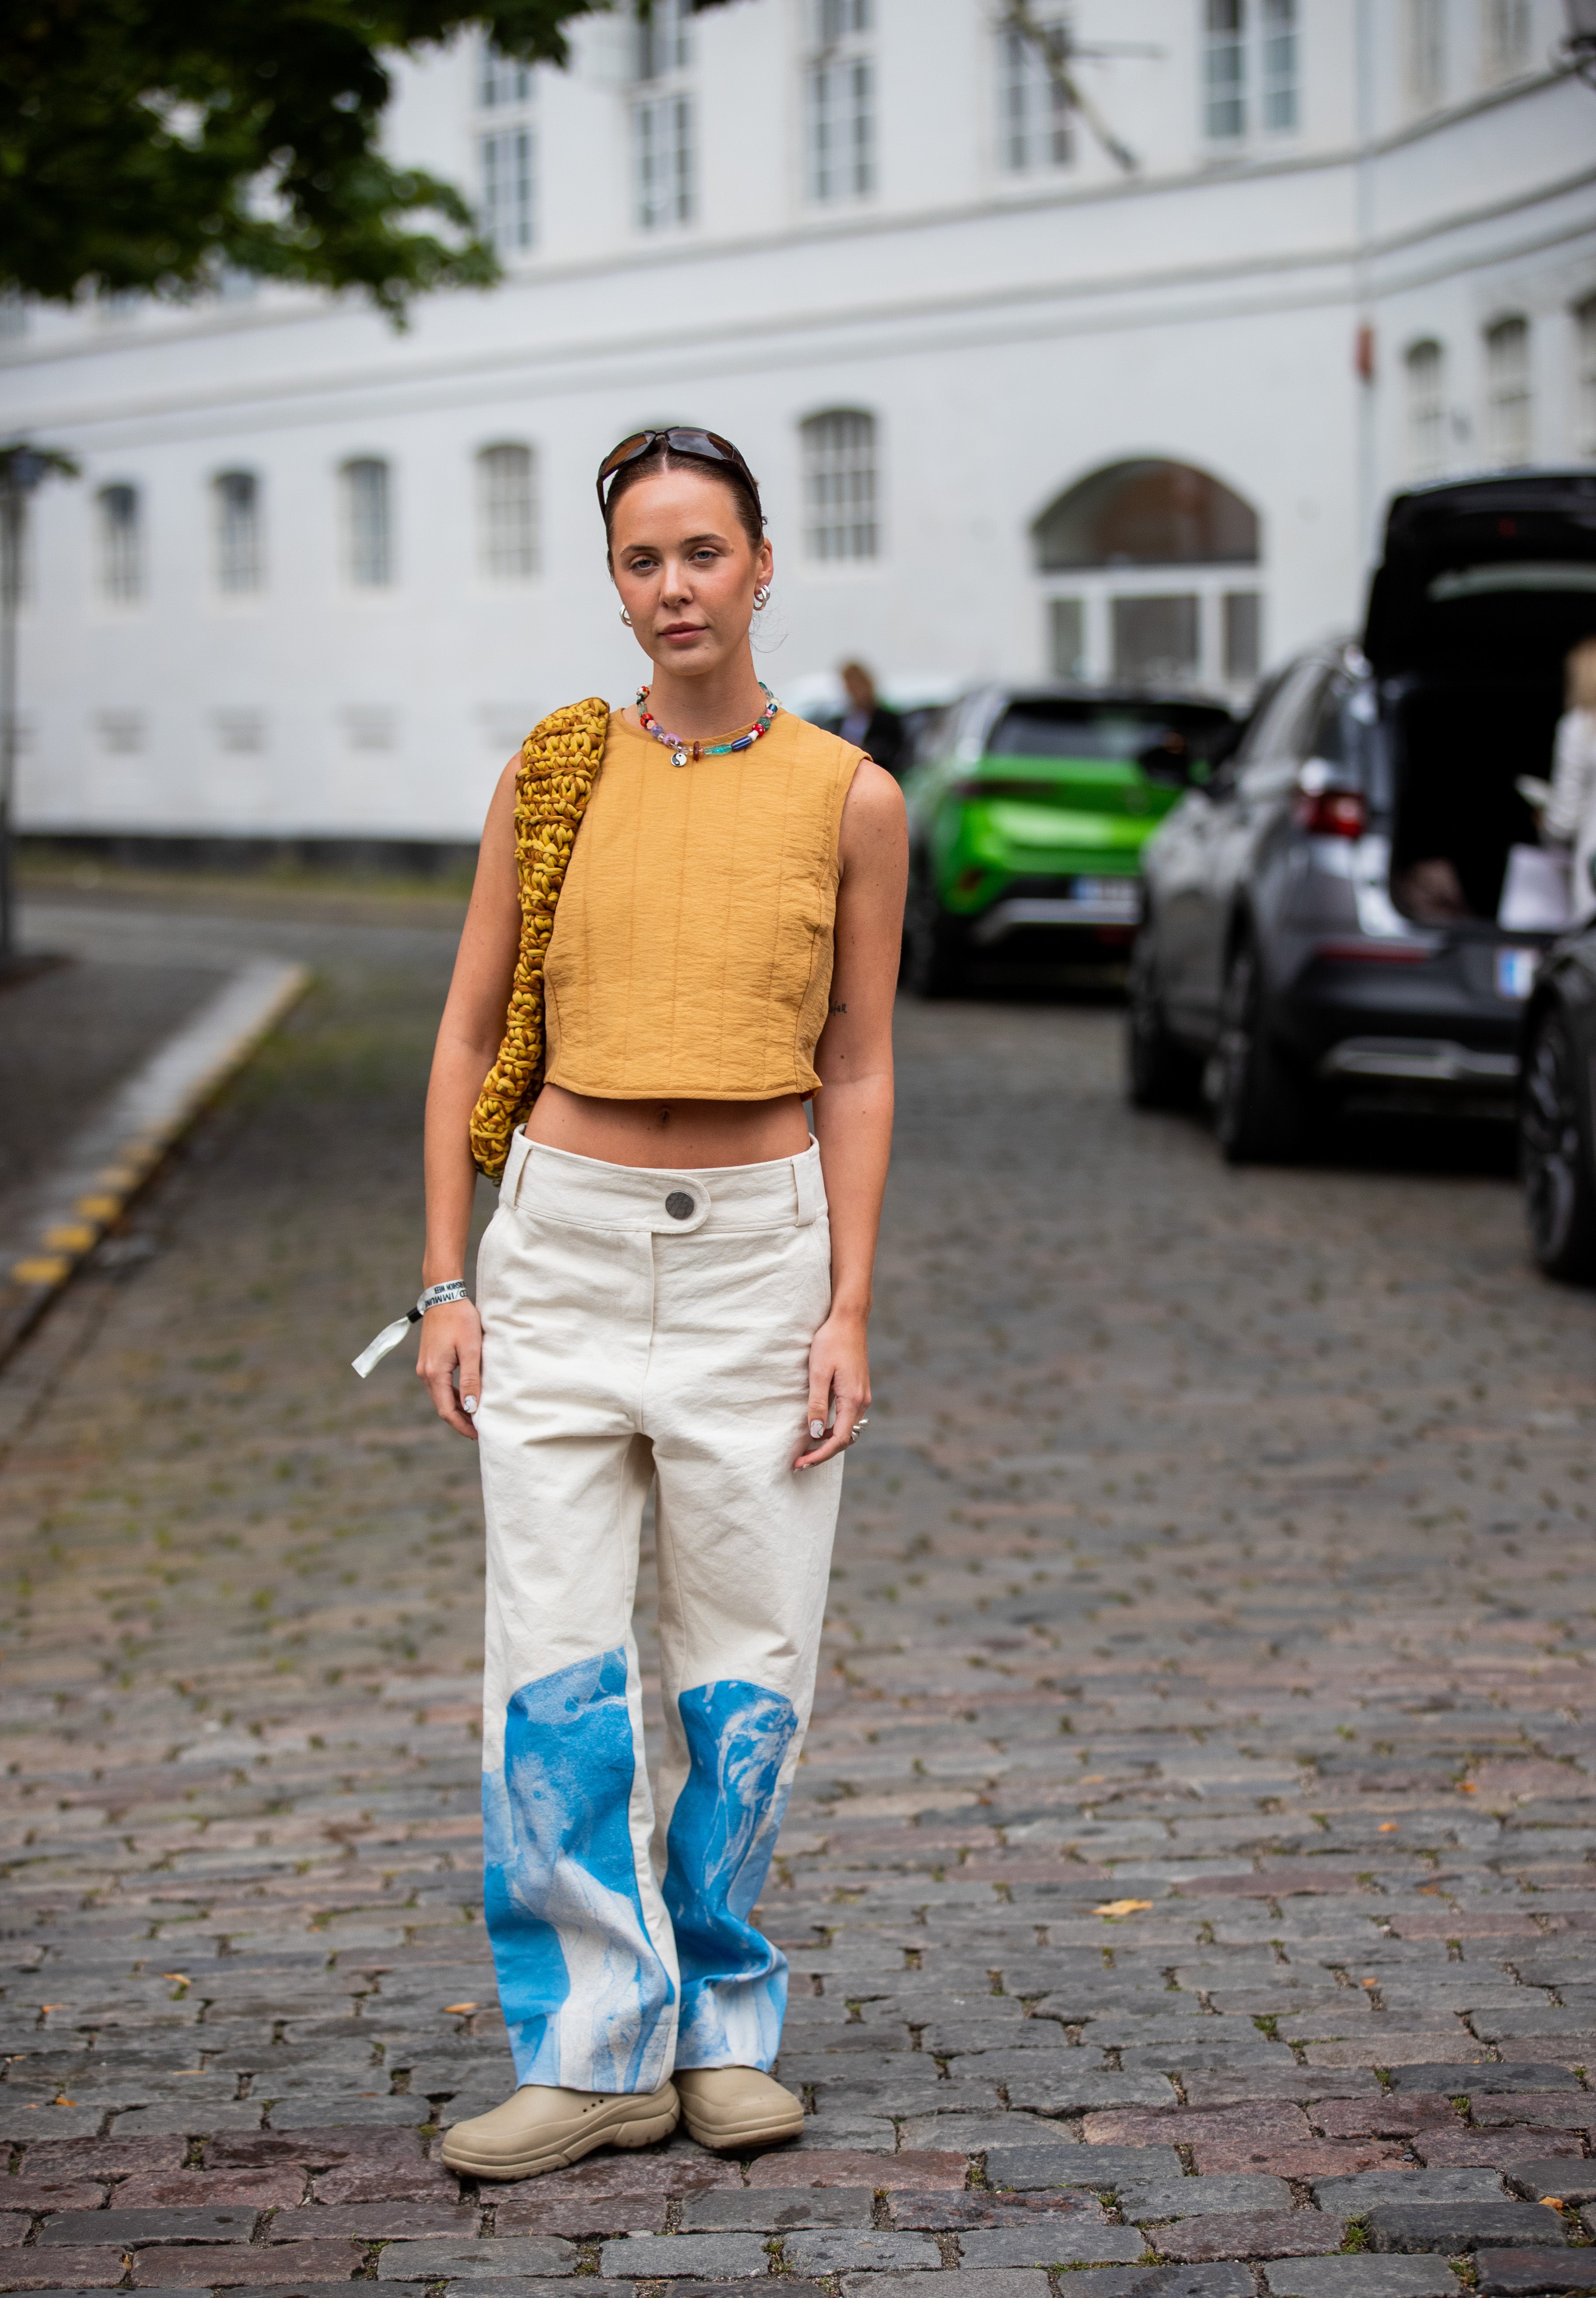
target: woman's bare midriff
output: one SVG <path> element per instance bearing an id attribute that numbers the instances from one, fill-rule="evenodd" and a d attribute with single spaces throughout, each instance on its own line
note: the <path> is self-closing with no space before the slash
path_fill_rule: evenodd
<path id="1" fill-rule="evenodd" d="M 584 1095 L 551 1084 L 543 1087 L 523 1128 L 528 1139 L 546 1146 L 623 1166 L 678 1170 L 707 1169 L 769 1161 L 804 1153 L 811 1139 L 802 1102 L 795 1094 L 763 1102 L 620 1100 Z"/>

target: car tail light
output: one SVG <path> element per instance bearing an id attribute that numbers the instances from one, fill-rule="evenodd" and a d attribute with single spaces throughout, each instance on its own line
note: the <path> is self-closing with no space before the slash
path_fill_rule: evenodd
<path id="1" fill-rule="evenodd" d="M 1299 826 L 1314 835 L 1357 839 L 1362 837 L 1368 825 L 1369 811 L 1366 799 L 1360 791 L 1328 788 L 1300 792 L 1294 804 L 1294 817 Z"/>

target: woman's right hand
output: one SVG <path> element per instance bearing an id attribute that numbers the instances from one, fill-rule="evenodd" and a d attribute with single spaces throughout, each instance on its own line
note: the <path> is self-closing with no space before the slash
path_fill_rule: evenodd
<path id="1" fill-rule="evenodd" d="M 476 1432 L 472 1418 L 481 1396 L 482 1326 L 475 1305 L 467 1301 L 434 1307 L 424 1313 L 416 1373 L 426 1385 L 440 1418 L 459 1433 L 475 1442 Z"/>

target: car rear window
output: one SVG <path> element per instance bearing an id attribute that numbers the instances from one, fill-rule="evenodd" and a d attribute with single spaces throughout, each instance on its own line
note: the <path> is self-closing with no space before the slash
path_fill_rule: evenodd
<path id="1" fill-rule="evenodd" d="M 999 719 L 986 746 L 988 755 L 1135 762 L 1155 745 L 1175 737 L 1194 754 L 1203 756 L 1232 724 L 1226 712 L 1195 706 L 1139 707 L 1119 704 L 1023 702 L 1012 705 Z"/>

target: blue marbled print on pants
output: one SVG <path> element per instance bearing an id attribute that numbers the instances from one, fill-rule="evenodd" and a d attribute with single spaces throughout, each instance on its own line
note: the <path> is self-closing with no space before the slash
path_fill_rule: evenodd
<path id="1" fill-rule="evenodd" d="M 635 1765 L 624 1649 L 616 1649 L 573 1665 L 518 1689 L 508 1705 L 502 1773 L 484 1773 L 485 1914 L 518 2081 L 611 2092 L 653 2089 L 667 2077 L 674 1983 L 648 1936 L 636 1876 L 629 1811 Z"/>
<path id="2" fill-rule="evenodd" d="M 765 1880 L 788 1796 L 777 1782 L 799 1725 L 794 1707 L 782 1696 L 753 1683 L 724 1680 L 684 1691 L 677 1701 L 690 1765 L 670 1821 L 664 1896 L 674 1929 L 682 1981 L 682 2006 L 675 2062 L 678 2068 L 736 2064 L 769 2070 L 777 2054 L 787 1996 L 787 1960 L 748 1921 Z"/>

